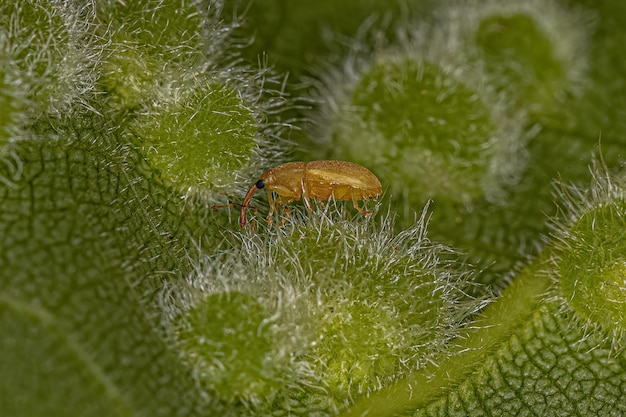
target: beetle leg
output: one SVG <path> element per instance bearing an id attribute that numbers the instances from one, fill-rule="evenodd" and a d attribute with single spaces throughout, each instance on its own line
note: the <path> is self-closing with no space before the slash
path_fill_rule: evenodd
<path id="1" fill-rule="evenodd" d="M 356 209 L 365 216 L 368 216 L 372 213 L 368 211 L 360 207 L 359 208 L 358 201 L 356 198 L 353 198 L 352 201 L 355 209 Z"/>
<path id="2" fill-rule="evenodd" d="M 288 209 L 281 205 L 281 209 L 283 210 L 285 214 L 282 218 L 279 223 L 279 226 L 282 227 L 284 226 L 287 219 L 289 218 L 291 211 L 292 210 Z"/>
<path id="3" fill-rule="evenodd" d="M 272 227 L 271 226 L 273 222 L 272 217 L 275 210 L 275 204 L 274 199 L 272 195 L 272 193 L 268 188 L 268 195 L 269 211 L 268 215 L 266 219 L 268 224 L 268 227 Z"/>
<path id="4" fill-rule="evenodd" d="M 278 198 L 274 199 L 272 193 L 268 189 L 268 199 L 270 207 L 269 212 L 267 219 L 268 227 L 273 224 L 273 215 L 276 210 L 277 206 L 282 211 L 287 212 L 287 216 L 278 224 L 282 227 L 284 224 L 284 220 L 289 217 L 290 210 L 285 208 L 285 204 L 286 204 L 294 200 L 293 199 L 284 197 L 279 195 Z"/>
<path id="5" fill-rule="evenodd" d="M 280 221 L 278 226 L 283 227 L 291 212 L 291 209 L 286 208 L 286 204 L 290 203 L 293 199 L 280 196 L 274 201 L 275 204 L 280 210 L 285 212 L 284 216 Z"/>
<path id="6" fill-rule="evenodd" d="M 253 234 L 256 230 L 257 218 L 258 211 L 258 208 L 254 206 L 248 206 L 251 207 L 254 209 L 254 214 L 251 222 L 250 223 L 250 230 Z"/>

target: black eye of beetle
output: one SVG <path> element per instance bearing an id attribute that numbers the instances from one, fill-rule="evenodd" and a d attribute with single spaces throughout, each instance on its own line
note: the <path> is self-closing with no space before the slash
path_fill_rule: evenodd
<path id="1" fill-rule="evenodd" d="M 265 184 L 263 180 L 258 180 L 256 184 L 256 186 L 259 190 L 260 189 L 264 188 Z"/>

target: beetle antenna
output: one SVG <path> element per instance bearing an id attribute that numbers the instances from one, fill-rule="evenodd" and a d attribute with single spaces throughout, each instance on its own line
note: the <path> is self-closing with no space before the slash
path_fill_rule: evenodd
<path id="1" fill-rule="evenodd" d="M 229 202 L 228 204 L 220 205 L 214 205 L 210 206 L 211 210 L 218 210 L 224 208 L 237 206 L 241 206 L 241 204 L 236 202 Z"/>

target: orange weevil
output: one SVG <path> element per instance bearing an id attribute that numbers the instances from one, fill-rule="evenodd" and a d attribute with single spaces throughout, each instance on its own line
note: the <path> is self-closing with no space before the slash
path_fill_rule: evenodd
<path id="1" fill-rule="evenodd" d="M 247 192 L 243 201 L 239 221 L 241 227 L 245 227 L 247 223 L 246 215 L 250 201 L 258 189 L 267 189 L 270 209 L 267 219 L 271 223 L 271 217 L 275 210 L 275 203 L 272 195 L 272 191 L 279 195 L 276 203 L 282 205 L 302 198 L 308 209 L 313 210 L 309 199 L 330 200 L 351 200 L 355 208 L 364 215 L 371 214 L 360 207 L 357 202 L 361 200 L 375 199 L 382 194 L 381 183 L 373 173 L 363 166 L 349 162 L 329 160 L 322 161 L 300 162 L 294 162 L 283 164 L 265 171 L 254 185 Z"/>

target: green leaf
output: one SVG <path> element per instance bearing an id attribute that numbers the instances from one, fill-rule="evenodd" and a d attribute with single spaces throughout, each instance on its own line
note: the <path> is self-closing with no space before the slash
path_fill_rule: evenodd
<path id="1" fill-rule="evenodd" d="M 70 337 L 59 321 L 47 311 L 38 306 L 4 298 L 0 299 L 0 330 L 5 337 L 0 339 L 0 350 L 2 357 L 0 368 L 3 376 L 0 382 L 0 392 L 2 396 L 0 407 L 4 415 L 23 416 L 47 415 L 54 416 L 74 415 L 78 409 L 85 416 L 127 416 L 134 415 L 131 405 L 94 360 L 76 340 Z"/>
<path id="2" fill-rule="evenodd" d="M 186 233 L 166 196 L 134 171 L 121 164 L 119 150 L 112 150 L 94 142 L 73 142 L 63 138 L 52 142 L 49 136 L 47 141 L 23 141 L 11 149 L 20 164 L 20 178 L 10 186 L 3 186 L 0 200 L 2 247 L 2 297 L 7 329 L 16 329 L 16 323 L 29 324 L 20 331 L 36 338 L 20 341 L 19 333 L 10 333 L 3 346 L 2 363 L 8 374 L 21 377 L 19 384 L 3 384 L 2 398 L 24 398 L 30 394 L 37 407 L 64 410 L 63 397 L 42 397 L 43 403 L 37 404 L 37 392 L 22 391 L 28 381 L 40 375 L 43 386 L 55 383 L 57 390 L 69 393 L 76 399 L 75 409 L 90 408 L 94 395 L 99 394 L 103 404 L 111 403 L 125 415 L 147 412 L 152 415 L 202 415 L 207 402 L 196 397 L 198 392 L 185 367 L 178 361 L 176 353 L 166 346 L 153 318 L 159 307 L 155 292 L 163 285 L 163 279 L 176 280 L 171 268 L 186 268 L 177 257 Z M 23 362 L 10 360 L 17 353 L 25 357 L 31 356 L 35 362 L 25 369 Z M 44 350 L 45 346 L 59 346 L 58 356 Z M 47 366 L 47 371 L 37 370 L 37 357 Z M 71 384 L 76 380 L 89 380 L 84 384 Z M 25 410 L 15 415 L 30 415 Z"/>
<path id="3" fill-rule="evenodd" d="M 626 401 L 622 395 L 626 357 L 623 351 L 617 357 L 601 334 L 589 335 L 571 315 L 565 314 L 559 302 L 545 298 L 554 283 L 548 278 L 551 266 L 546 260 L 551 256 L 547 252 L 519 274 L 514 282 L 477 319 L 473 326 L 460 337 L 447 355 L 431 366 L 381 390 L 369 398 L 364 399 L 339 415 L 344 417 L 362 415 L 366 413 L 379 416 L 405 415 L 426 416 L 440 416 L 506 414 L 533 414 L 556 415 L 561 412 L 584 415 L 614 415 L 626 410 Z"/>

